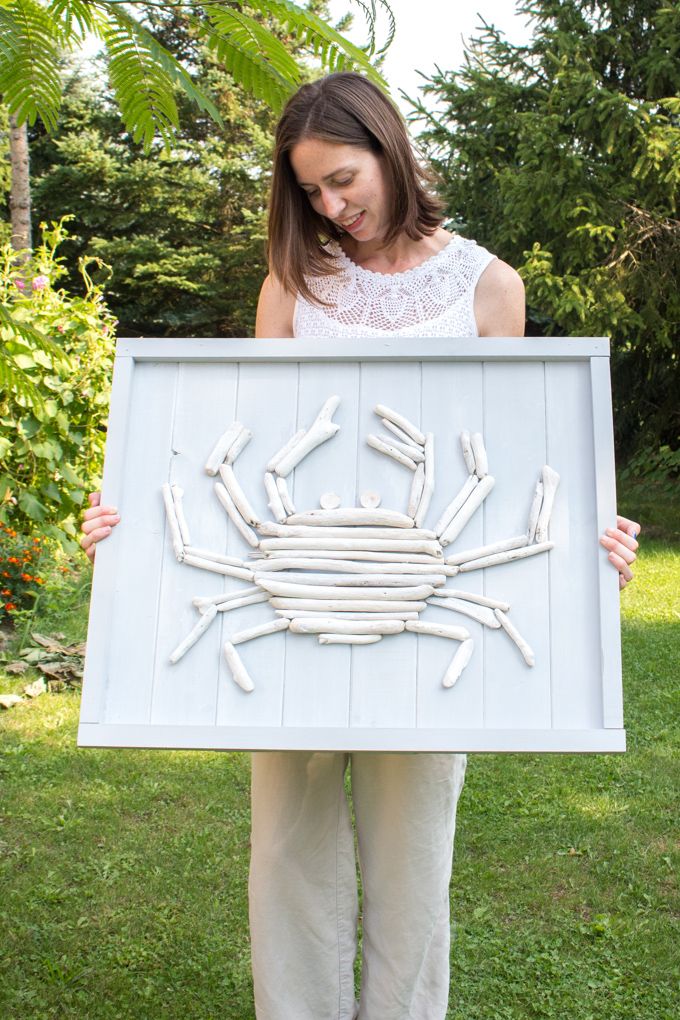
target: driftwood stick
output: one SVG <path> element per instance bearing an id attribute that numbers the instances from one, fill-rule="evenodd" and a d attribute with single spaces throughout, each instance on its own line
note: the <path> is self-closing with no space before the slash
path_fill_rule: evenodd
<path id="1" fill-rule="evenodd" d="M 246 567 L 246 563 L 241 558 L 228 556 L 212 552 L 211 550 L 206 550 L 198 547 L 188 546 L 185 550 L 185 554 L 191 556 L 213 561 L 219 563 L 240 567 Z"/>
<path id="2" fill-rule="evenodd" d="M 548 465 L 545 465 L 542 470 L 543 494 L 543 499 L 540 510 L 536 528 L 535 539 L 537 543 L 546 542 L 548 535 L 548 528 L 556 494 L 560 478 L 559 474 Z"/>
<path id="3" fill-rule="evenodd" d="M 499 600 L 483 595 L 456 589 L 449 589 L 445 588 L 435 594 L 443 598 L 455 598 L 470 602 L 491 608 L 491 609 L 498 608 L 505 612 L 509 612 L 510 608 L 510 604 L 504 601 Z"/>
<path id="4" fill-rule="evenodd" d="M 442 558 L 433 555 L 416 552 L 410 552 L 405 555 L 399 552 L 374 550 L 312 549 L 307 548 L 299 549 L 284 548 L 271 550 L 254 551 L 249 554 L 252 558 L 263 557 L 268 563 L 278 559 L 298 559 L 321 558 L 361 562 L 365 561 L 401 564 L 406 562 L 430 565 L 434 571 L 444 573 L 450 569 L 457 573 L 457 568 L 446 566 Z"/>
<path id="5" fill-rule="evenodd" d="M 288 629 L 289 625 L 289 621 L 285 619 L 279 619 L 242 630 L 230 635 L 230 641 L 232 646 L 274 633 Z"/>
<path id="6" fill-rule="evenodd" d="M 369 434 L 366 440 L 368 446 L 374 449 L 378 452 L 386 455 L 397 461 L 397 462 L 413 471 L 418 467 L 415 461 L 401 452 L 397 447 L 385 442 L 375 435 Z"/>
<path id="7" fill-rule="evenodd" d="M 457 538 L 483 501 L 491 491 L 495 483 L 494 476 L 486 474 L 472 492 L 440 537 L 440 542 L 443 547 L 450 544 Z"/>
<path id="8" fill-rule="evenodd" d="M 412 423 L 406 417 L 379 403 L 374 409 L 375 413 L 382 419 L 386 419 L 401 429 L 412 441 L 421 446 L 425 446 L 425 435 Z"/>
<path id="9" fill-rule="evenodd" d="M 187 554 L 184 558 L 184 564 L 190 566 L 209 571 L 246 580 L 252 581 L 254 577 L 254 572 L 250 569 L 223 563 L 213 560 Z"/>
<path id="10" fill-rule="evenodd" d="M 264 594 L 257 585 L 248 587 L 211 596 L 197 596 L 192 599 L 192 604 L 199 609 L 205 609 L 208 605 L 225 603 L 239 598 L 257 594 Z"/>
<path id="11" fill-rule="evenodd" d="M 415 445 L 409 441 L 408 443 L 397 440 L 393 437 L 381 435 L 375 437 L 385 444 L 395 448 L 405 456 L 417 464 L 424 463 L 424 448 Z"/>
<path id="12" fill-rule="evenodd" d="M 217 604 L 217 611 L 220 613 L 231 611 L 246 606 L 269 601 L 269 597 L 265 591 L 258 594 L 247 595 L 231 601 Z"/>
<path id="13" fill-rule="evenodd" d="M 426 584 L 420 584 L 415 586 L 392 588 L 383 588 L 376 586 L 358 586 L 334 587 L 330 593 L 334 599 L 381 600 L 422 601 L 434 593 L 434 586 Z M 329 588 L 322 585 L 295 584 L 257 574 L 255 578 L 257 584 L 272 595 L 283 597 L 316 598 L 329 599 Z"/>
<path id="14" fill-rule="evenodd" d="M 269 461 L 266 466 L 266 470 L 272 473 L 276 471 L 276 467 L 279 461 L 293 449 L 306 433 L 304 428 L 297 431 Z"/>
<path id="15" fill-rule="evenodd" d="M 169 660 L 172 665 L 178 662 L 186 653 L 199 639 L 215 618 L 217 613 L 216 605 L 208 608 L 190 632 L 180 643 L 171 654 Z"/>
<path id="16" fill-rule="evenodd" d="M 277 476 L 275 480 L 277 489 L 285 512 L 287 515 L 291 515 L 295 513 L 295 507 L 292 501 L 285 478 Z"/>
<path id="17" fill-rule="evenodd" d="M 350 575 L 382 575 L 382 577 L 407 575 L 412 578 L 418 578 L 420 583 L 436 583 L 432 578 L 437 578 L 437 584 L 443 583 L 438 578 L 453 576 L 459 571 L 456 567 L 447 567 L 445 571 L 440 560 L 433 563 L 416 563 L 408 561 L 384 562 L 359 561 L 327 558 L 270 558 L 254 561 L 248 565 L 257 573 L 265 573 L 283 571 L 306 571 L 310 577 L 318 576 L 313 571 L 344 573 Z"/>
<path id="18" fill-rule="evenodd" d="M 185 559 L 184 545 L 182 541 L 180 530 L 171 489 L 169 483 L 163 483 L 162 488 L 162 493 L 170 535 L 175 555 L 178 561 L 181 562 Z"/>
<path id="19" fill-rule="evenodd" d="M 319 644 L 370 644 L 379 642 L 382 638 L 381 634 L 366 635 L 352 634 L 322 634 L 319 635 Z"/>
<path id="20" fill-rule="evenodd" d="M 431 622 L 415 621 L 406 621 L 405 626 L 407 631 L 411 631 L 420 634 L 443 637 L 450 639 L 462 641 L 468 639 L 470 635 L 469 631 L 462 627 Z"/>
<path id="21" fill-rule="evenodd" d="M 319 445 L 331 438 L 341 428 L 337 423 L 333 423 L 331 419 L 340 402 L 340 396 L 332 396 L 325 402 L 315 420 L 301 439 L 277 462 L 275 470 L 279 476 L 286 477 L 304 457 Z"/>
<path id="22" fill-rule="evenodd" d="M 279 523 L 284 523 L 288 516 L 285 509 L 273 474 L 267 471 L 264 476 L 264 484 L 268 500 L 268 505 L 273 515 Z"/>
<path id="23" fill-rule="evenodd" d="M 414 519 L 421 499 L 424 486 L 425 474 L 424 463 L 418 464 L 418 466 L 413 478 L 409 495 L 407 514 Z"/>
<path id="24" fill-rule="evenodd" d="M 353 611 L 355 612 L 334 612 L 332 618 L 336 620 L 356 620 L 369 621 L 418 619 L 418 612 L 396 612 L 374 613 Z M 329 613 L 319 610 L 302 610 L 297 608 L 293 610 L 275 609 L 276 616 L 290 619 L 297 618 L 313 618 L 327 617 Z"/>
<path id="25" fill-rule="evenodd" d="M 389 526 L 324 526 L 322 531 L 318 524 L 301 524 L 279 523 L 264 521 L 257 530 L 266 537 L 309 538 L 356 538 L 401 540 L 405 541 L 424 540 L 436 540 L 435 532 L 427 529 L 405 528 Z"/>
<path id="26" fill-rule="evenodd" d="M 536 484 L 530 509 L 528 521 L 527 534 L 527 541 L 529 545 L 534 542 L 540 509 L 543 499 L 543 480 L 539 478 Z"/>
<path id="27" fill-rule="evenodd" d="M 338 526 L 352 527 L 357 526 L 370 526 L 413 530 L 413 519 L 398 511 L 384 508 L 341 507 L 334 510 L 316 509 L 292 515 L 287 522 L 290 526 L 313 526 L 326 528 Z"/>
<path id="28" fill-rule="evenodd" d="M 471 443 L 471 438 L 469 430 L 463 430 L 460 435 L 460 440 L 464 461 L 469 475 L 476 475 L 476 465 Z"/>
<path id="29" fill-rule="evenodd" d="M 300 598 L 272 596 L 270 602 L 273 609 L 292 609 L 325 611 L 328 616 L 336 612 L 359 612 L 381 614 L 389 612 L 394 613 L 421 612 L 428 606 L 426 601 L 410 601 L 380 600 L 372 601 L 361 599 L 352 600 L 348 599 L 318 599 L 312 598 L 306 599 Z"/>
<path id="30" fill-rule="evenodd" d="M 329 633 L 338 634 L 394 634 L 401 633 L 404 629 L 405 625 L 404 621 L 394 620 L 359 621 L 337 620 L 329 617 L 316 619 L 304 618 L 294 618 L 290 623 L 290 629 L 292 633 L 311 634 Z"/>
<path id="31" fill-rule="evenodd" d="M 529 545 L 516 549 L 503 552 L 462 563 L 459 568 L 460 572 L 467 572 L 494 566 L 503 563 L 511 562 L 548 551 L 554 546 L 554 542 L 544 542 L 544 543 Z"/>
<path id="32" fill-rule="evenodd" d="M 460 645 L 444 675 L 442 683 L 445 688 L 449 688 L 453 687 L 470 661 L 474 648 L 474 643 L 472 639 L 468 638 Z"/>
<path id="33" fill-rule="evenodd" d="M 500 609 L 495 609 L 494 612 L 501 625 L 519 649 L 524 659 L 528 666 L 535 666 L 535 656 L 531 648 L 508 617 Z"/>
<path id="34" fill-rule="evenodd" d="M 205 472 L 211 476 L 217 475 L 219 466 L 224 461 L 229 449 L 240 433 L 244 426 L 239 422 L 235 421 L 229 427 L 220 437 L 215 444 L 205 464 Z"/>
<path id="35" fill-rule="evenodd" d="M 237 509 L 246 523 L 254 527 L 258 526 L 260 522 L 256 513 L 249 501 L 236 477 L 233 469 L 230 465 L 225 463 L 220 465 L 218 470 L 223 484 Z"/>
<path id="36" fill-rule="evenodd" d="M 391 432 L 402 442 L 409 444 L 413 444 L 414 440 L 412 436 L 410 436 L 403 430 L 393 422 L 386 418 L 382 418 L 381 421 L 384 427 Z M 422 444 L 415 444 L 417 445 L 422 448 Z"/>
<path id="37" fill-rule="evenodd" d="M 190 531 L 186 519 L 183 506 L 183 499 L 184 491 L 180 486 L 173 484 L 171 489 L 176 517 L 183 546 L 190 546 L 191 542 Z"/>
<path id="38" fill-rule="evenodd" d="M 488 473 L 488 461 L 486 451 L 481 433 L 477 432 L 471 435 L 470 440 L 475 463 L 475 472 L 480 479 L 484 478 Z"/>
<path id="39" fill-rule="evenodd" d="M 416 574 L 380 573 L 323 573 L 288 571 L 279 573 L 275 572 L 270 573 L 265 570 L 255 572 L 255 580 L 259 583 L 266 581 L 278 581 L 288 583 L 335 587 L 349 586 L 353 585 L 373 588 L 382 586 L 402 588 L 406 586 L 423 585 L 430 585 L 436 588 L 446 583 L 445 575 L 430 574 L 420 575 Z"/>
<path id="40" fill-rule="evenodd" d="M 313 550 L 325 550 L 381 552 L 392 552 L 401 554 L 422 553 L 438 558 L 443 556 L 439 542 L 427 540 L 380 539 L 358 538 L 335 538 L 320 534 L 319 538 L 268 538 L 261 540 L 259 549 L 263 552 L 298 549 Z"/>
<path id="41" fill-rule="evenodd" d="M 214 489 L 218 499 L 236 528 L 246 541 L 253 547 L 257 547 L 259 540 L 255 533 L 244 520 L 226 488 L 222 483 L 215 483 Z"/>
<path id="42" fill-rule="evenodd" d="M 425 457 L 425 473 L 423 490 L 418 508 L 415 517 L 415 527 L 421 528 L 427 514 L 434 491 L 435 482 L 434 439 L 434 435 L 428 432 L 425 441 L 424 449 Z"/>
<path id="43" fill-rule="evenodd" d="M 254 689 L 254 685 L 239 655 L 231 642 L 228 641 L 224 643 L 224 654 L 232 675 L 233 680 L 246 692 L 252 692 Z"/>
<path id="44" fill-rule="evenodd" d="M 479 485 L 479 478 L 474 474 L 470 474 L 459 491 L 453 499 L 447 506 L 442 513 L 434 528 L 435 532 L 438 538 L 445 532 L 447 527 L 464 504 L 472 492 Z"/>
<path id="45" fill-rule="evenodd" d="M 252 437 L 252 432 L 243 426 L 240 432 L 228 450 L 226 458 L 226 464 L 233 465 L 233 464 Z"/>
<path id="46" fill-rule="evenodd" d="M 525 534 L 482 546 L 473 548 L 468 550 L 464 550 L 446 557 L 446 563 L 452 565 L 459 565 L 465 562 L 501 552 L 523 547 L 527 545 L 527 536 Z"/>
<path id="47" fill-rule="evenodd" d="M 451 611 L 460 613 L 469 617 L 488 627 L 495 629 L 499 627 L 500 625 L 491 608 L 468 602 L 454 598 L 438 598 L 434 596 L 428 599 L 429 603 Z"/>

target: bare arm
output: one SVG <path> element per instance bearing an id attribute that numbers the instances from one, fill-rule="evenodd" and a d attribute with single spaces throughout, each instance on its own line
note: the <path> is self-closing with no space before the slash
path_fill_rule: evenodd
<path id="1" fill-rule="evenodd" d="M 525 328 L 525 302 L 524 285 L 518 273 L 506 263 L 498 259 L 493 259 L 481 274 L 475 291 L 474 304 L 474 313 L 480 337 L 523 337 Z"/>
<path id="2" fill-rule="evenodd" d="M 257 311 L 255 334 L 256 338 L 293 338 L 293 320 L 295 305 L 295 295 L 285 290 L 274 276 L 270 274 L 266 278 L 261 288 Z"/>

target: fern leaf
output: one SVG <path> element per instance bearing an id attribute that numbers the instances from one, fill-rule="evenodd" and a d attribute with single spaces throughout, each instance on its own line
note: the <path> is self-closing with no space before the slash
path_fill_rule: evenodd
<path id="1" fill-rule="evenodd" d="M 253 44 L 253 39 L 246 27 L 237 24 L 235 32 L 209 30 L 206 40 L 208 47 L 234 78 L 245 90 L 267 103 L 275 110 L 280 110 L 300 78 L 291 79 L 281 73 L 263 56 L 258 46 Z"/>
<path id="2" fill-rule="evenodd" d="M 275 35 L 252 17 L 237 9 L 210 5 L 206 10 L 208 17 L 220 36 L 229 38 L 244 52 L 261 57 L 277 73 L 290 89 L 299 83 L 301 75 L 298 65 L 286 48 Z"/>
<path id="3" fill-rule="evenodd" d="M 98 12 L 88 0 L 53 0 L 48 5 L 48 12 L 67 37 L 73 37 L 78 34 L 82 40 L 89 34 L 98 34 Z M 74 27 L 74 21 L 78 28 Z"/>
<path id="4" fill-rule="evenodd" d="M 27 120 L 32 126 L 39 115 L 48 131 L 55 130 L 62 91 L 59 69 L 59 51 L 66 46 L 66 40 L 59 27 L 39 5 L 31 0 L 15 0 L 0 7 L 0 92 L 11 113 L 15 114 L 20 124 Z"/>

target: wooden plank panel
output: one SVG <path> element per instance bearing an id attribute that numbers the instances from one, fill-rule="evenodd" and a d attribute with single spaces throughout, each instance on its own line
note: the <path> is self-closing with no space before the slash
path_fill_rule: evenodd
<path id="1" fill-rule="evenodd" d="M 592 593 L 598 590 L 598 558 L 607 556 L 598 545 L 590 374 L 588 363 L 546 364 L 546 409 L 548 462 L 561 475 L 549 535 L 557 544 L 549 554 L 550 601 L 553 618 L 551 630 L 552 725 L 559 729 L 599 728 L 603 726 L 600 681 L 600 615 L 593 612 Z"/>
<path id="2" fill-rule="evenodd" d="M 433 362 L 422 364 L 422 400 L 424 429 L 435 433 L 436 453 L 436 487 L 428 519 L 429 527 L 435 526 L 443 510 L 461 488 L 468 476 L 460 445 L 460 433 L 464 430 L 483 431 L 483 411 L 482 365 L 451 362 Z M 445 720 L 458 727 L 482 725 L 484 688 L 483 683 L 484 654 L 482 625 L 462 615 L 434 606 L 429 606 L 423 619 L 466 627 L 475 642 L 474 655 L 459 682 L 451 689 L 444 689 L 440 680 L 459 646 L 457 641 L 418 635 L 418 692 L 417 723 L 419 727 L 441 726 Z M 455 542 L 444 548 L 444 555 L 452 555 L 454 551 L 480 546 L 484 540 L 483 513 L 478 510 Z M 446 587 L 481 593 L 483 584 L 482 572 L 447 579 Z M 446 380 L 442 387 L 442 374 Z"/>
<path id="3" fill-rule="evenodd" d="M 298 395 L 298 428 L 309 427 L 329 397 L 337 393 L 342 400 L 332 419 L 341 427 L 333 437 L 306 456 L 294 471 L 290 486 L 297 512 L 318 508 L 320 495 L 331 491 L 337 493 L 343 506 L 355 506 L 355 469 L 357 442 L 357 393 L 359 377 L 359 365 L 350 363 L 333 366 L 332 372 L 324 361 L 301 364 Z M 350 662 L 353 650 L 348 646 L 320 646 L 317 636 L 286 634 L 286 678 L 283 711 L 283 726 L 347 726 L 349 712 Z"/>
<path id="4" fill-rule="evenodd" d="M 496 480 L 494 489 L 484 503 L 485 541 L 490 542 L 520 534 L 526 530 L 529 510 L 536 481 L 546 460 L 544 364 L 512 362 L 484 364 L 484 429 L 490 472 Z M 486 670 L 484 726 L 492 728 L 515 727 L 550 727 L 550 686 L 549 557 L 549 553 L 485 569 L 484 590 L 509 602 L 511 620 L 535 652 L 536 666 L 527 666 L 515 644 L 504 631 L 485 628 L 485 650 L 493 667 Z"/>
<path id="5" fill-rule="evenodd" d="M 195 596 L 211 596 L 238 586 L 239 582 L 214 573 L 178 563 L 166 534 L 159 611 L 152 714 L 152 722 L 160 724 L 181 722 L 208 725 L 214 723 L 217 692 L 217 664 L 220 653 L 220 616 L 178 663 L 170 665 L 169 656 L 179 642 L 198 623 L 199 615 L 191 600 Z M 193 546 L 223 554 L 227 547 L 227 518 L 214 493 L 215 478 L 205 473 L 204 464 L 216 440 L 235 419 L 238 365 L 226 364 L 216 368 L 207 364 L 184 364 L 179 366 L 179 373 L 171 450 L 168 459 L 168 480 L 184 489 L 184 506 Z"/>
<path id="6" fill-rule="evenodd" d="M 150 719 L 158 607 L 165 542 L 165 516 L 159 490 L 167 475 L 178 372 L 177 364 L 149 364 L 136 366 L 133 378 L 129 428 L 123 474 L 116 499 L 121 515 L 121 521 L 109 540 L 111 554 L 128 569 L 117 571 L 110 606 L 110 650 L 102 721 L 109 723 L 148 723 Z"/>

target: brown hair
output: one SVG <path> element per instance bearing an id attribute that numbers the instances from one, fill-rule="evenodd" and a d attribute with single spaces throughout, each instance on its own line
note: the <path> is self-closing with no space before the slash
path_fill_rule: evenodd
<path id="1" fill-rule="evenodd" d="M 428 189 L 436 180 L 432 172 L 420 165 L 415 154 L 403 119 L 394 104 L 376 85 L 355 72 L 339 72 L 302 86 L 288 101 L 276 129 L 269 216 L 267 252 L 270 270 L 286 289 L 320 304 L 308 287 L 304 277 L 329 275 L 336 271 L 330 254 L 323 246 L 328 239 L 339 239 L 343 233 L 335 223 L 315 212 L 296 180 L 289 158 L 290 151 L 300 140 L 315 138 L 333 143 L 354 145 L 381 156 L 392 191 L 393 221 L 383 243 L 388 246 L 402 231 L 414 241 L 433 233 L 444 218 L 442 203 Z"/>

